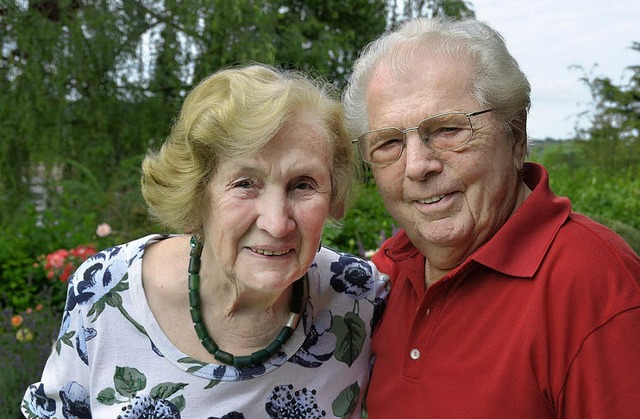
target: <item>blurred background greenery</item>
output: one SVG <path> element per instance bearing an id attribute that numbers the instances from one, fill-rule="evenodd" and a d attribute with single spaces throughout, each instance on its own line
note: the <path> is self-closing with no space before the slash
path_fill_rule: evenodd
<path id="1" fill-rule="evenodd" d="M 63 308 L 66 282 L 47 278 L 44 266 L 45 254 L 82 245 L 105 248 L 161 229 L 148 220 L 139 189 L 139 164 L 147 149 L 160 146 L 185 95 L 193 83 L 221 67 L 248 61 L 264 62 L 287 68 L 298 68 L 326 78 L 342 89 L 359 50 L 389 27 L 408 17 L 444 14 L 457 17 L 474 15 L 472 2 L 448 0 L 224 0 L 160 1 L 66 0 L 0 1 L 0 219 L 0 309 L 4 310 L 1 340 L 4 360 L 21 355 L 20 368 L 3 368 L 0 377 L 0 417 L 18 417 L 17 403 L 26 385 L 37 379 L 59 321 L 57 316 Z M 640 253 L 640 66 L 633 66 L 629 78 L 617 84 L 606 78 L 583 78 L 594 98 L 588 128 L 577 130 L 572 140 L 549 139 L 532 141 L 530 158 L 548 167 L 554 192 L 571 198 L 575 210 L 586 214 L 616 230 Z M 340 250 L 364 255 L 378 247 L 383 239 L 392 235 L 395 227 L 379 199 L 373 180 L 366 172 L 356 201 L 340 224 L 326 227 L 323 243 Z M 97 227 L 104 222 L 112 227 L 110 235 L 99 234 Z M 20 315 L 25 320 L 18 326 L 8 320 Z M 632 50 L 640 52 L 640 43 L 633 43 Z"/>

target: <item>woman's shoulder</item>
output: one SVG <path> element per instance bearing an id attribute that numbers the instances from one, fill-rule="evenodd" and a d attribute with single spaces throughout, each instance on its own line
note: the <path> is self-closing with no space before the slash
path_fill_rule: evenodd
<path id="1" fill-rule="evenodd" d="M 128 269 L 135 260 L 142 258 L 148 242 L 165 239 L 170 235 L 153 234 L 132 241 L 102 250 L 89 258 L 81 264 L 70 278 L 70 287 L 74 290 L 74 294 L 79 297 L 84 296 L 87 302 L 95 300 L 97 296 L 102 295 L 119 284 L 125 278 Z"/>
<path id="2" fill-rule="evenodd" d="M 323 246 L 311 266 L 309 272 L 310 282 L 317 281 L 319 288 L 346 295 L 353 300 L 384 298 L 387 288 L 388 276 L 379 272 L 375 265 L 370 261 L 348 253 L 341 252 Z"/>

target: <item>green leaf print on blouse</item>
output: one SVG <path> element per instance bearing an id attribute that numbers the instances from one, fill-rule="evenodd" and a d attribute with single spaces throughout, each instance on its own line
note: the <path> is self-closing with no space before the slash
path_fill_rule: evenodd
<path id="1" fill-rule="evenodd" d="M 334 416 L 345 418 L 350 416 L 356 408 L 358 399 L 360 394 L 360 388 L 358 382 L 356 381 L 341 391 L 341 392 L 332 404 L 332 409 Z"/>
<path id="2" fill-rule="evenodd" d="M 185 409 L 186 401 L 183 395 L 178 395 L 170 399 L 188 385 L 184 383 L 163 382 L 155 385 L 147 394 L 142 394 L 147 386 L 147 377 L 136 368 L 117 366 L 114 375 L 114 387 L 108 387 L 99 392 L 97 399 L 100 403 L 107 405 L 122 404 L 127 404 L 126 408 L 123 407 L 124 417 L 138 417 L 135 412 L 156 413 L 162 412 L 169 415 L 157 417 L 179 417 L 179 412 Z"/>
<path id="3" fill-rule="evenodd" d="M 97 301 L 92 306 L 88 313 L 88 317 L 94 315 L 92 322 L 95 322 L 101 313 L 103 312 L 107 305 L 118 309 L 125 318 L 130 322 L 142 333 L 148 336 L 146 331 L 143 326 L 133 319 L 122 305 L 122 298 L 119 293 L 129 289 L 128 277 L 128 273 L 125 273 L 120 282 L 116 286 L 111 289 Z"/>
<path id="4" fill-rule="evenodd" d="M 366 337 L 366 327 L 364 321 L 354 312 L 347 312 L 344 317 L 338 316 L 333 316 L 332 326 L 330 330 L 337 338 L 336 347 L 334 354 L 336 359 L 350 366 L 351 366 L 361 353 Z"/>

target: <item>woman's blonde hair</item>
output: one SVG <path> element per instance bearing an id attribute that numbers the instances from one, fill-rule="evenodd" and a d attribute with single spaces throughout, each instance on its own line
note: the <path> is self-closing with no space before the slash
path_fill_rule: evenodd
<path id="1" fill-rule="evenodd" d="M 188 94 L 169 136 L 159 151 L 149 151 L 142 164 L 141 188 L 151 216 L 163 225 L 176 232 L 192 232 L 201 227 L 207 215 L 207 187 L 221 157 L 232 158 L 256 154 L 268 144 L 285 124 L 294 120 L 301 111 L 314 111 L 324 123 L 329 134 L 332 183 L 331 198 L 331 217 L 341 218 L 350 195 L 355 169 L 354 157 L 351 142 L 345 128 L 342 104 L 333 98 L 338 95 L 331 85 L 320 80 L 311 79 L 296 71 L 279 70 L 261 63 L 247 66 L 224 69 L 214 73 L 203 80 Z"/>

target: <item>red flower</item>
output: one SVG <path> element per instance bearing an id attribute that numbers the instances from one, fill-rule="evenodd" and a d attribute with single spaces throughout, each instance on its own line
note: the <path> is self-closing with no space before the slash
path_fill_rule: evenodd
<path id="1" fill-rule="evenodd" d="M 83 262 L 91 256 L 97 253 L 96 249 L 92 246 L 84 245 L 79 245 L 74 248 L 69 250 L 65 249 L 59 249 L 49 254 L 45 257 L 39 257 L 46 272 L 46 276 L 50 280 L 57 278 L 62 282 L 66 282 L 76 268 Z"/>
<path id="2" fill-rule="evenodd" d="M 75 248 L 70 250 L 71 254 L 82 259 L 82 261 L 86 260 L 89 257 L 97 253 L 96 249 L 90 246 L 80 245 Z"/>
<path id="3" fill-rule="evenodd" d="M 47 255 L 46 260 L 45 269 L 52 269 L 50 268 L 57 269 L 62 268 L 66 259 L 69 255 L 69 252 L 65 249 L 59 249 L 52 253 Z"/>

